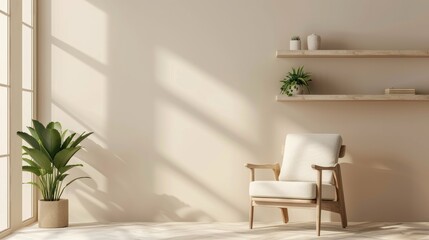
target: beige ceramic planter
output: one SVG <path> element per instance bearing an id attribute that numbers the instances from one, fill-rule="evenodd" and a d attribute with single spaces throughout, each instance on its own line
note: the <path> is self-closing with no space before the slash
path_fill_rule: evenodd
<path id="1" fill-rule="evenodd" d="M 290 50 L 301 50 L 301 41 L 299 40 L 290 40 Z"/>
<path id="2" fill-rule="evenodd" d="M 38 205 L 38 223 L 40 228 L 59 228 L 68 226 L 68 199 L 62 199 L 58 201 L 47 201 L 39 200 Z"/>

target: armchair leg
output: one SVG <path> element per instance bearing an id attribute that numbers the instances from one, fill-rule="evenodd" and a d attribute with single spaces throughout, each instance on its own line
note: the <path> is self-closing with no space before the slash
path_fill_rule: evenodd
<path id="1" fill-rule="evenodd" d="M 342 203 L 340 207 L 341 211 L 340 209 L 340 213 L 342 225 L 343 228 L 346 228 L 348 224 L 347 222 L 347 218 L 346 211 L 344 203 Z"/>
<path id="2" fill-rule="evenodd" d="M 335 173 L 337 177 L 338 189 L 339 189 L 338 194 L 338 200 L 340 207 L 340 213 L 342 225 L 343 229 L 347 227 L 347 218 L 346 211 L 344 194 L 342 181 L 341 170 L 338 166 L 336 173 L 335 171 Z"/>
<path id="3" fill-rule="evenodd" d="M 284 223 L 288 223 L 289 220 L 288 215 L 288 209 L 286 208 L 280 208 L 281 210 Z"/>
<path id="4" fill-rule="evenodd" d="M 317 188 L 316 211 L 316 228 L 317 236 L 320 236 L 321 215 L 322 193 L 322 173 L 321 171 L 317 171 L 318 175 L 317 180 Z"/>
<path id="5" fill-rule="evenodd" d="M 318 199 L 316 209 L 316 228 L 317 236 L 320 236 L 321 226 L 321 203 L 320 199 Z"/>
<path id="6" fill-rule="evenodd" d="M 250 203 L 249 218 L 249 228 L 252 229 L 253 229 L 253 221 L 254 211 L 254 207 L 252 203 L 252 199 Z"/>

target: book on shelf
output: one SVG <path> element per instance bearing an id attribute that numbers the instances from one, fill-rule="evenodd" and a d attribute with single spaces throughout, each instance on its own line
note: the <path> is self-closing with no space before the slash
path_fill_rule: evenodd
<path id="1" fill-rule="evenodd" d="M 386 89 L 385 90 L 385 94 L 410 94 L 415 95 L 416 93 L 415 89 L 409 89 L 411 88 L 404 89 L 406 88 L 388 88 Z"/>

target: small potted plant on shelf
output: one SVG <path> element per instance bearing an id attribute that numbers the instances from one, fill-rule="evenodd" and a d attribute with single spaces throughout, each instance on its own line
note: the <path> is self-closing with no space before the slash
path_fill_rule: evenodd
<path id="1" fill-rule="evenodd" d="M 293 36 L 290 41 L 290 50 L 301 50 L 301 41 L 299 36 Z"/>
<path id="2" fill-rule="evenodd" d="M 74 139 L 76 133 L 68 133 L 68 130 L 63 131 L 60 122 L 50 122 L 46 127 L 37 120 L 33 120 L 33 127 L 28 127 L 30 134 L 18 130 L 17 135 L 27 142 L 28 146 L 23 146 L 23 160 L 26 164 L 22 166 L 22 170 L 28 172 L 32 173 L 37 176 L 37 181 L 29 182 L 40 190 L 42 197 L 38 205 L 38 215 L 39 227 L 44 227 L 51 228 L 68 226 L 68 199 L 61 199 L 64 189 L 76 180 L 90 177 L 79 177 L 69 181 L 64 186 L 63 183 L 69 175 L 67 172 L 74 167 L 82 167 L 82 164 L 69 164 L 70 159 L 82 148 L 79 144 L 93 132 L 83 133 Z"/>
<path id="3" fill-rule="evenodd" d="M 309 84 L 310 81 L 312 81 L 310 77 L 310 73 L 308 73 L 304 72 L 303 68 L 305 67 L 302 66 L 297 69 L 293 68 L 292 67 L 292 71 L 288 72 L 288 73 L 282 81 L 280 81 L 284 84 L 281 86 L 281 94 L 285 94 L 289 96 L 292 96 L 303 93 L 303 87 L 305 87 L 306 88 L 308 93 L 310 93 Z"/>

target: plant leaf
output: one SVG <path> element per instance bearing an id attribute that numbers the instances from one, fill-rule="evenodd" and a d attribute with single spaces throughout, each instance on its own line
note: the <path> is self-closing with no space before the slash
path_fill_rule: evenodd
<path id="1" fill-rule="evenodd" d="M 77 134 L 75 133 L 71 133 L 73 134 L 69 135 L 63 143 L 61 147 L 61 149 L 63 149 L 67 148 L 70 143 L 75 135 Z"/>
<path id="2" fill-rule="evenodd" d="M 29 165 L 33 167 L 40 168 L 40 167 L 37 163 L 30 159 L 26 158 L 22 158 L 22 160 L 29 164 Z"/>
<path id="3" fill-rule="evenodd" d="M 61 123 L 57 122 L 50 122 L 47 126 L 46 128 L 49 129 L 54 129 L 58 131 L 60 133 L 62 133 L 62 128 Z"/>
<path id="4" fill-rule="evenodd" d="M 39 142 L 39 135 L 38 137 L 37 133 L 34 128 L 30 127 L 27 127 L 30 133 L 33 137 L 35 139 Z"/>
<path id="5" fill-rule="evenodd" d="M 54 129 L 54 125 L 55 123 L 54 122 L 50 122 L 46 127 L 48 129 Z"/>
<path id="6" fill-rule="evenodd" d="M 32 121 L 34 126 L 35 132 L 36 132 L 38 137 L 39 137 L 39 139 L 41 138 L 43 131 L 44 133 L 45 127 L 40 122 L 34 119 Z"/>
<path id="7" fill-rule="evenodd" d="M 81 149 L 81 147 L 75 147 L 73 148 L 67 148 L 62 150 L 55 155 L 53 162 L 54 166 L 58 169 L 60 169 L 65 166 L 67 165 L 68 161 L 72 158 L 75 153 Z"/>
<path id="8" fill-rule="evenodd" d="M 72 180 L 64 186 L 64 188 L 68 186 L 75 181 L 79 179 L 85 179 L 85 178 L 89 179 L 91 178 L 87 176 L 85 177 L 79 177 Z"/>
<path id="9" fill-rule="evenodd" d="M 41 174 L 40 170 L 36 167 L 30 166 L 22 166 L 22 171 L 30 172 L 36 175 L 36 176 L 40 176 Z"/>
<path id="10" fill-rule="evenodd" d="M 86 138 L 92 134 L 94 133 L 92 132 L 88 132 L 90 133 L 85 134 L 85 132 L 81 134 L 70 146 L 70 148 L 72 148 L 77 147 L 80 142 L 81 142 Z"/>
<path id="11" fill-rule="evenodd" d="M 36 149 L 40 149 L 39 143 L 38 142 L 35 138 L 28 134 L 24 132 L 19 131 L 18 130 L 17 135 L 20 137 L 24 140 L 32 147 Z"/>
<path id="12" fill-rule="evenodd" d="M 60 131 L 61 135 L 61 137 L 62 143 L 65 138 L 68 131 L 67 129 L 65 130 L 61 133 Z"/>
<path id="13" fill-rule="evenodd" d="M 54 129 L 55 129 L 60 133 L 64 132 L 62 130 L 62 126 L 60 122 L 55 122 L 54 125 Z"/>
<path id="14" fill-rule="evenodd" d="M 44 152 L 37 149 L 33 149 L 23 146 L 22 148 L 24 149 L 26 153 L 28 153 L 35 162 L 44 170 L 48 173 L 52 173 L 52 168 L 51 163 L 49 158 Z"/>
<path id="15" fill-rule="evenodd" d="M 43 145 L 51 157 L 53 159 L 60 149 L 61 145 L 61 137 L 58 131 L 54 129 L 45 129 L 40 137 L 40 139 Z"/>
<path id="16" fill-rule="evenodd" d="M 33 121 L 34 129 L 38 137 L 39 141 L 39 142 L 41 145 L 41 150 L 42 150 L 48 154 L 51 161 L 53 159 L 53 155 L 52 157 L 50 150 L 49 152 L 47 148 L 48 143 L 46 142 L 48 142 L 44 137 L 45 134 L 49 134 L 49 131 L 55 131 L 57 130 L 49 129 L 48 133 L 45 133 L 47 130 L 42 123 L 34 119 L 31 121 Z"/>
<path id="17" fill-rule="evenodd" d="M 83 165 L 81 164 L 75 164 L 71 165 L 68 165 L 60 168 L 59 171 L 62 175 L 64 173 L 66 172 L 72 168 L 77 167 L 83 167 Z"/>
<path id="18" fill-rule="evenodd" d="M 69 174 L 61 174 L 58 178 L 59 181 L 63 181 Z"/>

